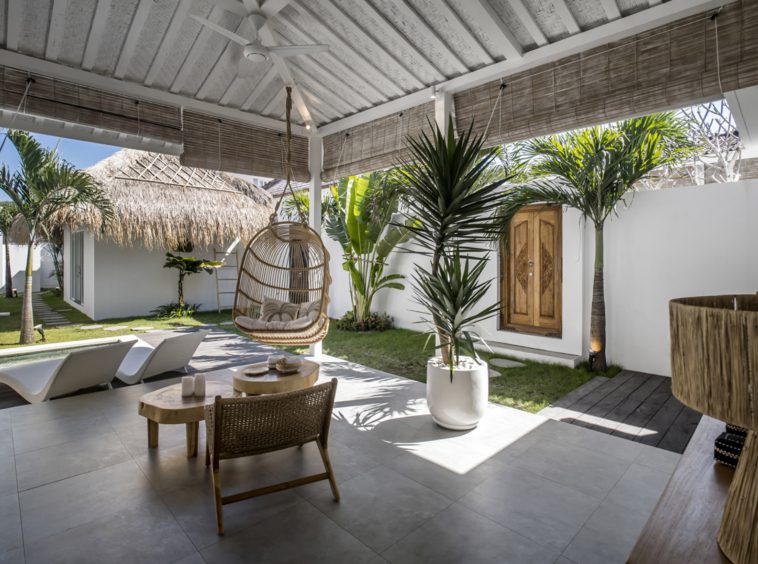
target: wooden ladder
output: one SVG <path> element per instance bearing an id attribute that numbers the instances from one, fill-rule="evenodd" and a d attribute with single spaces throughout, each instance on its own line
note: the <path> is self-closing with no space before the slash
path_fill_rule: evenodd
<path id="1" fill-rule="evenodd" d="M 215 269 L 216 288 L 217 298 L 217 311 L 220 312 L 224 309 L 232 309 L 234 299 L 229 303 L 222 303 L 222 296 L 234 296 L 236 289 L 236 284 L 238 276 L 238 253 L 236 248 L 230 252 L 214 249 L 214 261 L 220 261 L 224 263 L 222 266 Z M 224 283 L 232 283 L 231 289 L 227 286 L 223 286 Z"/>

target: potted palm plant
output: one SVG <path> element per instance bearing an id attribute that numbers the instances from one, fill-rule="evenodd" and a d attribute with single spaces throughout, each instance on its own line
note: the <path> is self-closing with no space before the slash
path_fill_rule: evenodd
<path id="1" fill-rule="evenodd" d="M 471 259 L 462 258 L 460 250 L 456 248 L 451 256 L 442 256 L 436 276 L 418 265 L 413 280 L 416 300 L 430 314 L 422 319 L 438 339 L 440 347 L 448 351 L 449 358 L 435 357 L 427 362 L 427 402 L 434 421 L 442 427 L 457 430 L 463 430 L 475 427 L 484 415 L 488 399 L 489 366 L 479 358 L 473 343 L 481 338 L 471 329 L 475 324 L 497 314 L 498 303 L 478 310 L 477 305 L 490 289 L 491 281 L 479 282 L 487 262 L 485 258 Z"/>
<path id="2" fill-rule="evenodd" d="M 502 166 L 495 166 L 497 149 L 483 149 L 483 137 L 473 135 L 471 128 L 456 138 L 451 117 L 445 134 L 436 126 L 430 134 L 424 132 L 417 138 L 408 139 L 409 159 L 398 171 L 405 188 L 403 211 L 409 221 L 404 222 L 413 233 L 416 244 L 413 249 L 430 261 L 430 268 L 418 267 L 413 280 L 416 298 L 428 312 L 427 323 L 431 324 L 440 354 L 427 364 L 427 398 L 434 420 L 442 426 L 453 429 L 465 429 L 475 427 L 483 414 L 488 392 L 487 364 L 473 356 L 463 355 L 463 351 L 472 353 L 475 336 L 470 325 L 493 315 L 498 306 L 492 306 L 476 312 L 476 306 L 489 288 L 489 282 L 480 285 L 479 280 L 485 266 L 485 258 L 472 259 L 465 257 L 484 256 L 497 234 L 494 215 L 500 200 L 499 188 L 513 173 Z"/>

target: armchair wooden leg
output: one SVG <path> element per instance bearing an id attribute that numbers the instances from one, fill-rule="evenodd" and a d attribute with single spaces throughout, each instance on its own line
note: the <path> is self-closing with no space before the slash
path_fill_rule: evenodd
<path id="1" fill-rule="evenodd" d="M 321 444 L 318 440 L 316 442 L 323 462 L 328 475 L 328 478 L 330 485 L 335 501 L 340 502 L 340 494 L 336 482 L 333 470 L 327 450 Z"/>
<path id="2" fill-rule="evenodd" d="M 213 482 L 215 503 L 217 527 L 219 536 L 224 534 L 223 513 L 223 505 L 220 482 L 219 470 L 216 466 L 213 470 L 212 478 Z"/>

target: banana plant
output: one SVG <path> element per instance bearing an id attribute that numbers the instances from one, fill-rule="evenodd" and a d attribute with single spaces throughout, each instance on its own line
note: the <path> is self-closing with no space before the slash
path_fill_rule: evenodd
<path id="1" fill-rule="evenodd" d="M 412 231 L 407 224 L 394 224 L 393 219 L 398 209 L 401 186 L 387 172 L 375 172 L 370 174 L 347 177 L 332 187 L 333 209 L 325 218 L 325 230 L 328 236 L 340 244 L 343 251 L 343 268 L 349 273 L 351 302 L 355 320 L 360 323 L 370 315 L 374 297 L 380 290 L 388 289 L 404 290 L 403 275 L 384 273 L 388 258 L 394 249 L 412 238 Z"/>

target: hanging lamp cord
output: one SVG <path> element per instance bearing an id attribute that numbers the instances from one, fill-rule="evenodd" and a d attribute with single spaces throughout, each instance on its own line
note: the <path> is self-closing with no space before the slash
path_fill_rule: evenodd
<path id="1" fill-rule="evenodd" d="M 285 196 L 289 192 L 295 204 L 300 222 L 307 225 L 307 217 L 298 198 L 293 190 L 292 185 L 291 144 L 292 139 L 291 124 L 292 96 L 292 87 L 286 86 L 286 128 L 285 141 L 284 164 L 286 179 L 286 183 L 281 193 L 270 219 L 271 223 L 275 223 L 278 217 L 278 213 Z"/>

